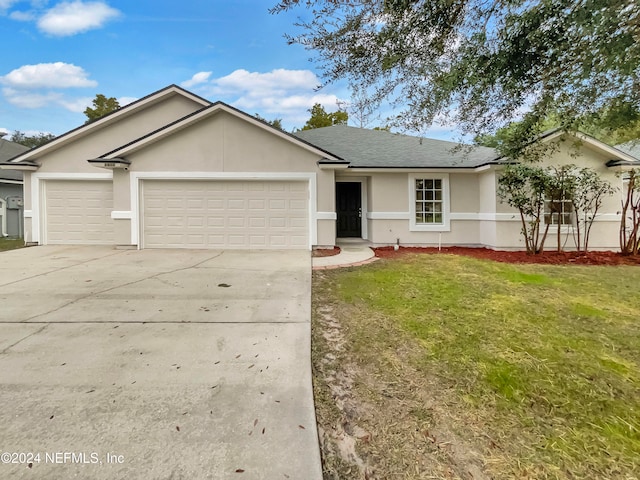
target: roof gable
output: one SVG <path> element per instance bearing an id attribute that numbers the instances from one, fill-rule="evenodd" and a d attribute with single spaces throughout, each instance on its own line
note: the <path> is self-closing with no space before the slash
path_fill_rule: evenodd
<path id="1" fill-rule="evenodd" d="M 176 85 L 171 85 L 135 101 L 88 124 L 85 124 L 61 135 L 50 142 L 9 159 L 12 162 L 17 162 L 28 161 L 39 157 L 63 147 L 80 138 L 84 137 L 115 123 L 122 119 L 133 115 L 137 112 L 159 103 L 170 97 L 177 95 L 181 96 L 204 108 L 210 106 L 211 102 L 190 92 Z"/>
<path id="2" fill-rule="evenodd" d="M 347 163 L 338 156 L 330 152 L 288 133 L 274 127 L 222 102 L 216 102 L 198 111 L 192 113 L 111 151 L 104 153 L 100 158 L 110 159 L 122 157 L 145 148 L 154 143 L 164 139 L 181 130 L 185 129 L 214 115 L 224 112 L 231 115 L 300 147 L 323 157 L 323 161 L 331 163 Z"/>
<path id="3" fill-rule="evenodd" d="M 540 141 L 547 142 L 551 142 L 564 136 L 568 136 L 572 137 L 585 146 L 609 158 L 607 165 L 611 166 L 623 164 L 640 166 L 640 159 L 636 158 L 629 150 L 611 146 L 599 140 L 594 137 L 579 131 L 571 132 L 558 128 L 541 135 Z"/>

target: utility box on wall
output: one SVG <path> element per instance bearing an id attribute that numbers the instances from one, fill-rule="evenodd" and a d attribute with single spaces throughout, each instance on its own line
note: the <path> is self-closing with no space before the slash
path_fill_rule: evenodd
<path id="1" fill-rule="evenodd" d="M 7 197 L 7 209 L 20 209 L 24 206 L 23 197 L 12 196 L 11 197 Z"/>

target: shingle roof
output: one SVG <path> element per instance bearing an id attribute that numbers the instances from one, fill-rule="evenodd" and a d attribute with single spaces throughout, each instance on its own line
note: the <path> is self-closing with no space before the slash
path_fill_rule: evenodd
<path id="1" fill-rule="evenodd" d="M 5 161 L 29 150 L 29 148 L 20 144 L 5 140 L 0 137 L 0 162 Z M 0 169 L 0 179 L 17 180 L 22 180 L 23 176 L 21 171 L 4 170 Z"/>
<path id="2" fill-rule="evenodd" d="M 350 162 L 350 167 L 393 168 L 473 168 L 491 163 L 499 156 L 493 148 L 464 146 L 460 149 L 452 150 L 461 145 L 453 142 L 417 137 L 380 130 L 372 130 L 341 125 L 302 131 L 294 133 L 300 138 L 334 154 Z"/>
<path id="3" fill-rule="evenodd" d="M 620 145 L 616 145 L 615 148 L 636 158 L 640 165 L 640 139 L 634 140 Z"/>

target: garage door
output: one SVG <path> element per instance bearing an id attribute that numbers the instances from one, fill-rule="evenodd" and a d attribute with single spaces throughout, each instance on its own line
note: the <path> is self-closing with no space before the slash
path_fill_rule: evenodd
<path id="1" fill-rule="evenodd" d="M 173 181 L 148 180 L 143 182 L 142 207 L 143 248 L 231 248 L 244 249 L 309 248 L 308 183 L 300 181 Z"/>
<path id="2" fill-rule="evenodd" d="M 113 206 L 113 190 L 111 181 L 70 181 L 49 180 L 45 181 L 45 244 L 114 244 L 114 231 L 111 213 Z"/>

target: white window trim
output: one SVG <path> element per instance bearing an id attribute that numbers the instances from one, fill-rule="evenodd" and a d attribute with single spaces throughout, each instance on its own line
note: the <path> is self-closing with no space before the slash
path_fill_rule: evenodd
<path id="1" fill-rule="evenodd" d="M 563 224 L 552 223 L 548 224 L 546 221 L 546 209 L 545 209 L 547 201 L 551 201 L 546 199 L 545 199 L 543 208 L 542 217 L 542 228 L 548 228 L 548 232 L 557 234 L 559 228 L 562 234 L 567 234 L 571 233 L 575 231 L 576 221 L 576 215 L 575 211 L 570 212 L 571 218 L 571 223 L 561 223 Z M 563 203 L 568 201 L 562 200 Z"/>
<path id="2" fill-rule="evenodd" d="M 445 173 L 432 173 L 427 172 L 423 173 L 410 173 L 408 181 L 409 189 L 410 231 L 420 231 L 443 232 L 447 232 L 451 230 L 450 225 L 450 201 L 449 174 Z M 439 224 L 418 224 L 416 221 L 416 190 L 415 183 L 417 179 L 437 179 L 442 180 L 443 200 L 442 207 L 443 223 Z"/>

